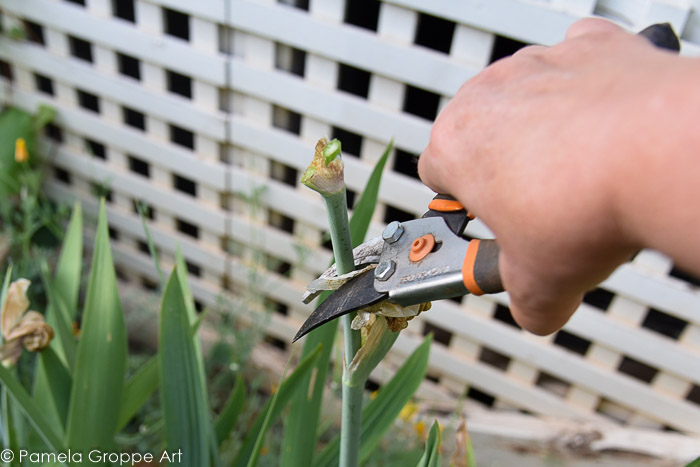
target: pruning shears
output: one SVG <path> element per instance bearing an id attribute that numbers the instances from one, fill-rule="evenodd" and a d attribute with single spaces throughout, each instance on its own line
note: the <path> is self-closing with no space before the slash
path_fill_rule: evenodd
<path id="1" fill-rule="evenodd" d="M 465 240 L 462 235 L 469 221 L 473 218 L 459 202 L 446 195 L 437 195 L 430 203 L 427 211 L 421 218 L 404 222 L 393 221 L 387 225 L 381 236 L 364 243 L 354 250 L 356 266 L 365 269 L 333 292 L 309 317 L 295 336 L 295 341 L 320 325 L 351 312 L 386 300 L 402 307 L 406 307 L 439 299 L 457 297 L 470 293 L 478 295 L 503 291 L 498 268 L 498 246 L 495 240 Z M 334 276 L 335 268 L 330 268 L 321 278 Z M 317 293 L 309 293 L 304 297 L 307 302 L 314 298 Z"/>
<path id="2" fill-rule="evenodd" d="M 504 292 L 498 266 L 499 248 L 495 240 L 465 239 L 462 235 L 468 223 L 473 217 L 463 205 L 450 196 L 438 194 L 430 203 L 427 211 L 421 218 L 404 222 L 393 221 L 387 225 L 381 236 L 365 242 L 354 250 L 356 271 L 316 309 L 302 325 L 293 340 L 298 340 L 312 330 L 338 317 L 386 301 L 404 308 L 440 299 L 459 297 L 470 293 L 476 295 Z M 680 48 L 679 40 L 669 23 L 651 25 L 639 33 L 658 47 L 678 52 Z M 309 286 L 303 301 L 309 303 L 319 292 L 314 286 L 314 282 L 329 282 L 335 275 L 335 268 L 331 267 Z"/>

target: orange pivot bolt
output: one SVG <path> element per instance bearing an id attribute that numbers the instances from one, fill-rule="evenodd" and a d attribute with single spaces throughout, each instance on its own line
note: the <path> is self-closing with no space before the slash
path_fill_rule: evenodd
<path id="1" fill-rule="evenodd" d="M 435 237 L 431 234 L 426 234 L 426 235 L 419 237 L 412 243 L 410 252 L 409 253 L 409 257 L 410 261 L 415 262 L 419 261 L 425 258 L 433 249 L 435 245 Z"/>

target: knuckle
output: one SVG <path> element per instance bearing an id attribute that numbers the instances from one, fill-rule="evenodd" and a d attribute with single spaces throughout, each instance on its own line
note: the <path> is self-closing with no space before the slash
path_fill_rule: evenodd
<path id="1" fill-rule="evenodd" d="M 450 137 L 448 127 L 445 121 L 445 117 L 442 118 L 438 118 L 432 128 L 430 135 L 430 140 L 431 154 L 435 155 L 439 155 L 446 151 L 450 140 Z"/>

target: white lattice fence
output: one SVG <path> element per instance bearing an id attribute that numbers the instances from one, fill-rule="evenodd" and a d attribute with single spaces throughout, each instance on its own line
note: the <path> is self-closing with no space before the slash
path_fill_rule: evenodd
<path id="1" fill-rule="evenodd" d="M 395 142 L 370 235 L 377 235 L 388 220 L 411 218 L 423 212 L 432 194 L 416 179 L 415 159 L 427 142 L 432 119 L 460 85 L 489 63 L 527 43 L 551 44 L 561 40 L 567 27 L 579 17 L 596 14 L 614 18 L 634 30 L 658 21 L 670 21 L 682 36 L 684 54 L 700 54 L 700 1 L 561 0 L 423 1 L 317 0 L 232 0 L 188 2 L 183 0 L 1 0 L 4 31 L 19 23 L 27 33 L 23 42 L 0 38 L 3 101 L 33 110 L 42 102 L 58 108 L 58 122 L 47 131 L 44 147 L 55 169 L 47 187 L 56 198 L 80 198 L 94 212 L 96 190 L 107 194 L 113 246 L 122 278 L 151 287 L 157 279 L 133 203 L 141 199 L 150 207 L 152 231 L 165 265 L 172 264 L 176 244 L 180 244 L 187 259 L 195 294 L 200 304 L 213 304 L 220 293 L 234 297 L 234 305 L 259 313 L 265 307 L 273 309 L 267 330 L 269 342 L 285 347 L 310 310 L 299 302 L 304 285 L 321 271 L 332 257 L 322 237 L 328 226 L 320 198 L 297 182 L 320 135 L 342 139 L 351 201 L 357 198 L 377 158 L 391 139 Z M 680 273 L 665 256 L 645 250 L 591 294 L 564 330 L 544 339 L 520 331 L 509 317 L 506 295 L 439 302 L 401 335 L 389 360 L 372 378 L 379 385 L 415 346 L 423 333 L 436 332 L 427 387 L 441 387 L 458 398 L 465 395 L 488 405 L 556 416 L 619 420 L 632 424 L 700 433 L 700 294 L 697 281 Z M 490 235 L 477 221 L 466 232 L 477 237 Z M 250 302 L 250 296 L 263 297 L 262 306 Z"/>

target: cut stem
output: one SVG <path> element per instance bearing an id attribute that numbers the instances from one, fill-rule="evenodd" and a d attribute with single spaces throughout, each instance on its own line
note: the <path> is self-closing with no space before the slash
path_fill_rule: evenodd
<path id="1" fill-rule="evenodd" d="M 324 137 L 317 143 L 315 158 L 302 178 L 302 183 L 320 193 L 323 197 L 329 219 L 330 233 L 338 275 L 349 273 L 355 269 L 348 217 L 343 163 L 340 154 L 340 142 L 334 139 L 330 144 Z M 340 455 L 339 467 L 356 467 L 359 462 L 361 431 L 363 384 L 351 387 L 345 383 L 344 376 L 342 387 L 342 409 Z M 357 313 L 353 312 L 342 317 L 345 351 L 344 374 L 361 345 L 361 332 L 351 330 L 351 323 Z"/>

